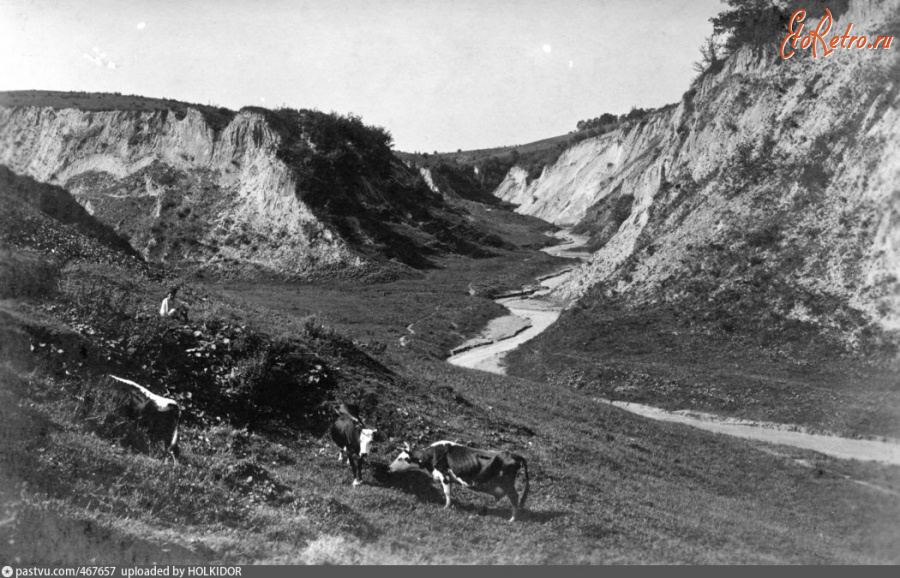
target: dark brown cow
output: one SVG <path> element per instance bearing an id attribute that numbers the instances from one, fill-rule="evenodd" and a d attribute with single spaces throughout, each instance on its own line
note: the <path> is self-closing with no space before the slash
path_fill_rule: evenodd
<path id="1" fill-rule="evenodd" d="M 331 437 L 340 450 L 338 460 L 342 461 L 346 454 L 354 479 L 351 485 L 356 486 L 362 484 L 362 468 L 370 450 L 374 435 L 377 430 L 366 428 L 359 417 L 358 406 L 342 403 L 337 410 L 340 415 L 331 428 Z"/>
<path id="2" fill-rule="evenodd" d="M 431 475 L 434 480 L 441 483 L 445 496 L 445 509 L 451 504 L 450 491 L 451 483 L 456 483 L 476 491 L 493 495 L 496 501 L 506 496 L 512 504 L 512 515 L 509 521 L 515 521 L 519 509 L 523 508 L 529 492 L 529 480 L 526 460 L 522 456 L 509 452 L 473 448 L 447 441 L 439 441 L 424 449 L 413 450 L 408 445 L 389 466 L 389 470 L 393 473 L 415 470 L 423 471 Z M 515 481 L 520 467 L 524 469 L 524 488 L 520 498 L 515 486 Z"/>

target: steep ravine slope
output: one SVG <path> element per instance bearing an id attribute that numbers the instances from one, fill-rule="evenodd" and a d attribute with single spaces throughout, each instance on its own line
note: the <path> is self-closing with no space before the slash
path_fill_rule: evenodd
<path id="1" fill-rule="evenodd" d="M 614 132 L 573 146 L 532 183 L 514 168 L 495 194 L 520 206 L 518 210 L 591 235 L 595 255 L 556 294 L 562 298 L 590 302 L 615 300 L 632 309 L 665 304 L 717 324 L 726 333 L 736 327 L 805 325 L 852 348 L 871 337 L 880 346 L 885 335 L 900 330 L 900 60 L 900 53 L 893 48 L 885 50 L 837 50 L 827 58 L 814 59 L 804 50 L 788 61 L 770 53 L 759 56 L 744 48 L 732 56 L 721 71 L 698 79 L 676 107 L 667 107 Z M 847 11 L 836 19 L 833 30 L 843 32 L 849 23 L 862 34 L 900 34 L 900 6 L 886 2 L 851 2 Z"/>
<path id="2" fill-rule="evenodd" d="M 0 163 L 19 174 L 68 189 L 93 214 L 127 238 L 135 249 L 151 260 L 197 263 L 208 270 L 265 271 L 292 277 L 329 270 L 366 270 L 374 261 L 397 270 L 398 262 L 415 267 L 428 266 L 429 256 L 444 252 L 477 254 L 500 242 L 476 227 L 463 209 L 447 205 L 441 196 L 430 191 L 419 175 L 399 162 L 390 151 L 390 136 L 382 130 L 363 125 L 359 119 L 306 111 L 251 109 L 213 118 L 199 107 L 185 105 L 182 110 L 117 108 L 112 95 L 94 95 L 99 102 L 109 100 L 111 105 L 92 108 L 67 103 L 68 95 L 56 96 L 62 104 L 29 106 L 19 93 L 0 99 Z"/>

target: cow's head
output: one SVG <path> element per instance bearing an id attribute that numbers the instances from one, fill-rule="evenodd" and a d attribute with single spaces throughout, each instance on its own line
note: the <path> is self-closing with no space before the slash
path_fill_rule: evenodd
<path id="1" fill-rule="evenodd" d="M 420 458 L 417 451 L 412 450 L 408 443 L 404 443 L 404 448 L 394 461 L 389 466 L 389 471 L 392 473 L 399 473 L 414 470 L 421 469 Z"/>
<path id="2" fill-rule="evenodd" d="M 360 431 L 360 443 L 359 441 L 360 450 L 359 454 L 362 458 L 366 456 L 371 452 L 371 445 L 373 441 L 374 435 L 377 431 L 376 429 L 371 429 L 365 428 Z"/>

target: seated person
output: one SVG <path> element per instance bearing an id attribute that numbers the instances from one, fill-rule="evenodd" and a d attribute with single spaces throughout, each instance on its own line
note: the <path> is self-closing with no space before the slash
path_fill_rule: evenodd
<path id="1" fill-rule="evenodd" d="M 176 303 L 175 298 L 178 291 L 178 287 L 172 287 L 162 302 L 159 312 L 160 316 L 166 317 L 174 315 L 181 318 L 186 322 L 187 320 L 187 307 L 182 303 Z"/>

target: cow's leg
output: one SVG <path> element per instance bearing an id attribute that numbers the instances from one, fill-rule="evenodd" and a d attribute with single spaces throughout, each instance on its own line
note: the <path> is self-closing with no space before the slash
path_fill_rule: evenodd
<path id="1" fill-rule="evenodd" d="M 357 486 L 363 484 L 363 480 L 362 476 L 363 468 L 365 461 L 365 457 L 361 456 L 355 456 L 355 470 L 353 486 Z"/>
<path id="2" fill-rule="evenodd" d="M 170 421 L 166 431 L 171 432 L 168 443 L 166 447 L 167 454 L 172 456 L 173 464 L 177 465 L 178 461 L 177 460 L 180 454 L 180 448 L 178 444 L 179 440 L 179 433 L 180 409 L 176 409 L 174 412 L 174 416 Z"/>
<path id="3" fill-rule="evenodd" d="M 450 486 L 450 480 L 448 476 L 444 476 L 439 470 L 435 469 L 432 474 L 434 480 L 439 481 L 442 485 L 445 496 L 445 504 L 444 509 L 449 508 L 451 503 Z"/>
<path id="4" fill-rule="evenodd" d="M 361 470 L 361 466 L 358 457 L 353 455 L 351 452 L 347 454 L 353 478 L 352 486 L 356 487 L 362 483 L 360 472 Z"/>
<path id="5" fill-rule="evenodd" d="M 338 464 L 343 463 L 343 462 L 345 458 L 346 448 L 339 448 L 338 457 Z"/>
<path id="6" fill-rule="evenodd" d="M 469 484 L 460 478 L 456 476 L 454 472 L 453 472 L 451 468 L 448 472 L 451 479 L 451 481 L 453 481 L 465 487 L 471 487 L 470 484 Z"/>
<path id="7" fill-rule="evenodd" d="M 509 521 L 511 522 L 515 521 L 518 514 L 519 508 L 519 496 L 517 490 L 513 487 L 511 487 L 506 490 L 506 495 L 509 499 L 512 505 L 512 513 L 511 517 Z"/>

